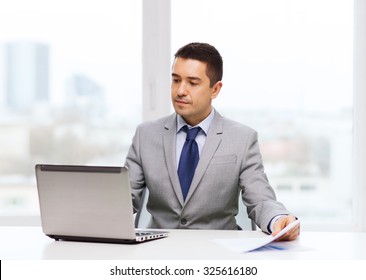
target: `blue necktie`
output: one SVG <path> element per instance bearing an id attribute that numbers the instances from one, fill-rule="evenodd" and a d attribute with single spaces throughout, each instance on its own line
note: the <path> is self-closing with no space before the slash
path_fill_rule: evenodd
<path id="1" fill-rule="evenodd" d="M 199 155 L 198 146 L 195 140 L 196 137 L 201 128 L 197 127 L 189 129 L 186 125 L 182 129 L 186 131 L 187 135 L 181 154 L 178 169 L 178 174 L 183 195 L 184 199 L 185 200 L 193 178 L 195 171 L 197 165 L 199 160 Z"/>

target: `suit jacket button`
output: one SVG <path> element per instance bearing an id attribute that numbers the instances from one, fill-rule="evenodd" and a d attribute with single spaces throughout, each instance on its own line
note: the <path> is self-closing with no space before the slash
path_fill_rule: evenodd
<path id="1" fill-rule="evenodd" d="M 184 218 L 182 219 L 181 219 L 180 223 L 183 225 L 187 224 L 187 220 Z"/>

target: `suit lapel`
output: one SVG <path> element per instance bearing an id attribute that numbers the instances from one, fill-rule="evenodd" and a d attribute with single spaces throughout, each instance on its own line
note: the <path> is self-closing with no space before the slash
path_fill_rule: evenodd
<path id="1" fill-rule="evenodd" d="M 216 111 L 215 116 L 213 120 L 209 129 L 205 144 L 201 153 L 200 159 L 196 169 L 194 177 L 188 193 L 186 198 L 186 202 L 188 201 L 194 192 L 202 178 L 208 167 L 211 160 L 220 144 L 222 139 L 223 129 L 223 119 L 221 115 Z M 179 183 L 179 178 L 178 181 Z"/>
<path id="2" fill-rule="evenodd" d="M 183 207 L 184 201 L 177 171 L 176 158 L 176 114 L 172 114 L 166 123 L 164 128 L 165 132 L 163 135 L 163 143 L 165 158 L 167 166 L 168 171 L 173 188 L 180 203 Z"/>

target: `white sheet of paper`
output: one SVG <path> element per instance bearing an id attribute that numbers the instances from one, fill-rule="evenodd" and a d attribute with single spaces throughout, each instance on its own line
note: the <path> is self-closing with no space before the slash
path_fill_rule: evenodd
<path id="1" fill-rule="evenodd" d="M 260 248 L 270 243 L 283 235 L 299 224 L 299 220 L 296 220 L 288 225 L 283 229 L 276 235 L 275 236 L 269 235 L 263 237 L 251 238 L 242 238 L 220 239 L 213 239 L 212 241 L 217 244 L 233 251 L 241 253 L 252 251 L 256 249 Z"/>

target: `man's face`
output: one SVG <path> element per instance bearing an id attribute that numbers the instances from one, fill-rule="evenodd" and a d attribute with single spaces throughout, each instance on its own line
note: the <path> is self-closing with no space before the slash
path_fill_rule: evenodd
<path id="1" fill-rule="evenodd" d="M 193 126 L 198 124 L 210 114 L 212 108 L 211 103 L 212 99 L 216 98 L 222 86 L 221 80 L 212 87 L 210 87 L 210 81 L 206 73 L 206 64 L 197 60 L 178 58 L 177 57 L 174 62 L 172 72 L 172 79 L 171 90 L 172 102 L 176 113 L 182 116 L 188 124 Z"/>

